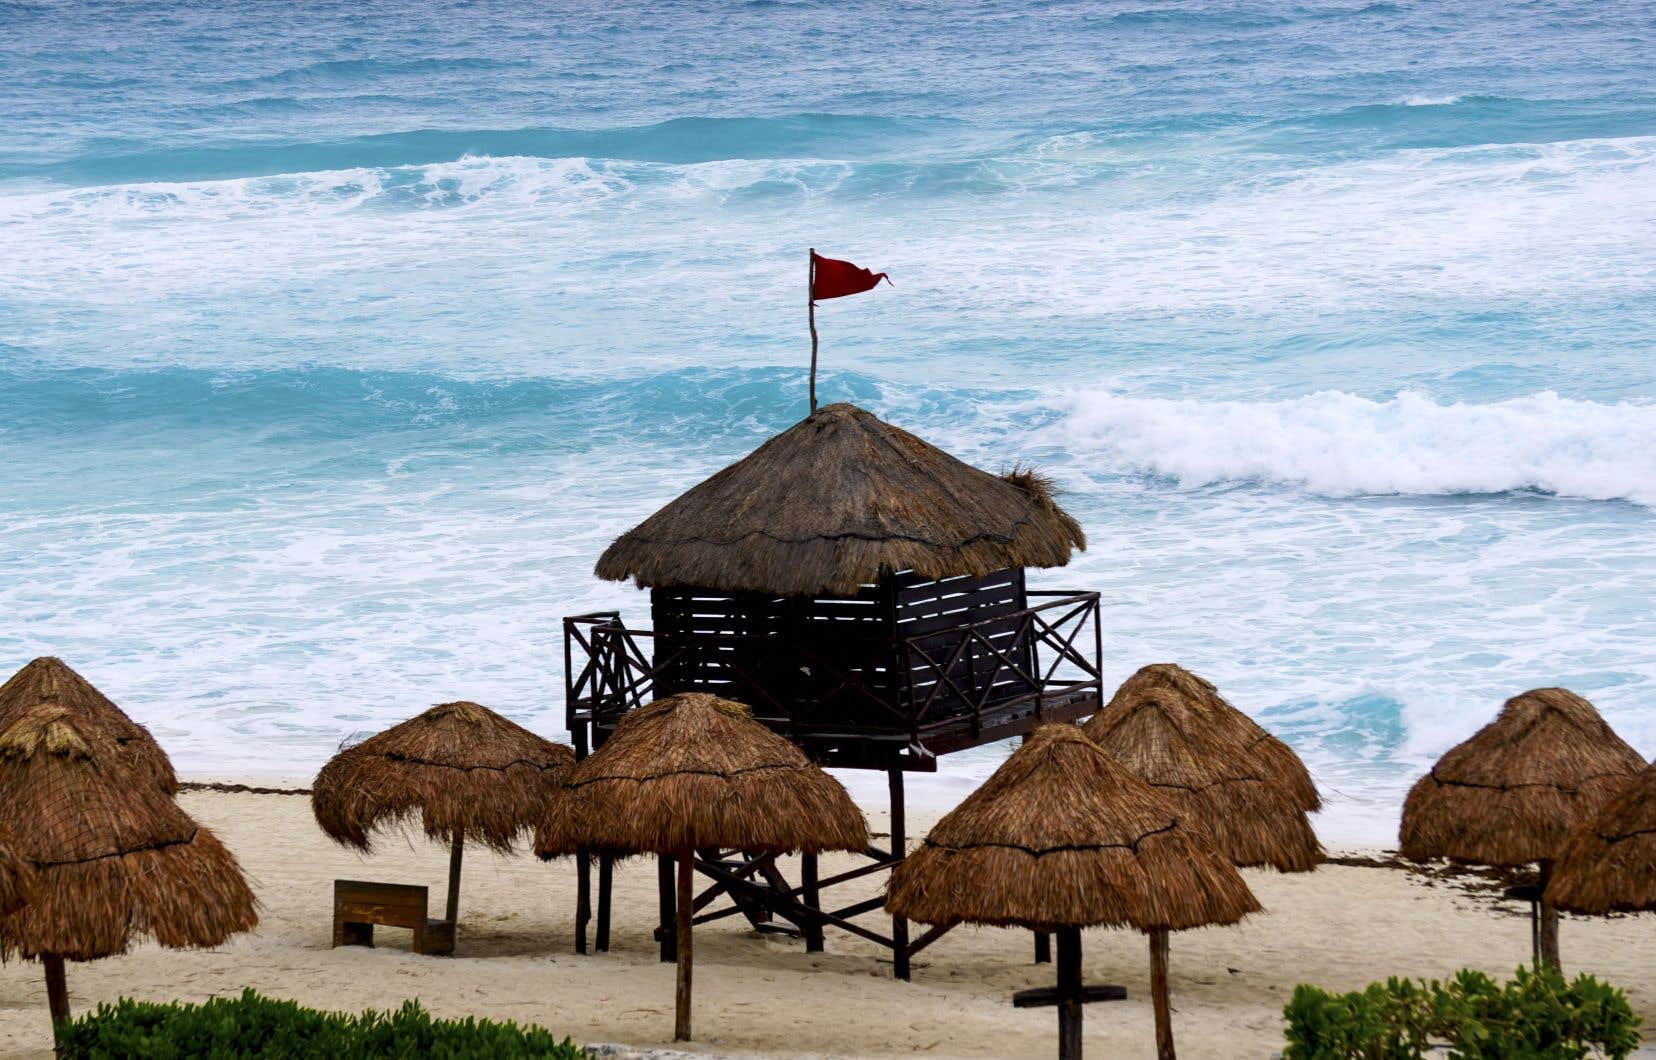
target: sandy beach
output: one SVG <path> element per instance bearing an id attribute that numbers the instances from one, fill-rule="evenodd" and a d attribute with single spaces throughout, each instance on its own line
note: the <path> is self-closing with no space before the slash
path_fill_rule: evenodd
<path id="1" fill-rule="evenodd" d="M 429 884 L 437 901 L 446 869 L 446 851 L 418 839 L 388 838 L 366 859 L 333 845 L 315 828 L 307 797 L 191 791 L 180 796 L 187 811 L 216 830 L 241 860 L 263 905 L 259 930 L 210 952 L 169 952 L 147 943 L 125 956 L 69 968 L 71 1000 L 77 1014 L 115 997 L 200 1000 L 252 987 L 268 995 L 335 1010 L 394 1007 L 412 996 L 443 1017 L 472 1015 L 538 1023 L 582 1043 L 671 1046 L 673 967 L 658 963 L 652 937 L 656 879 L 653 862 L 626 863 L 617 869 L 612 950 L 584 957 L 573 954 L 574 864 L 468 852 L 458 954 L 453 960 L 409 954 L 406 933 L 382 929 L 379 949 L 329 949 L 331 880 L 340 877 Z M 863 940 L 830 931 L 826 954 L 807 954 L 797 942 L 753 934 L 738 917 L 696 929 L 696 1050 L 710 1055 L 1003 1057 L 1047 1055 L 1055 1048 L 1052 1010 L 1015 1010 L 1008 999 L 1015 990 L 1051 983 L 1052 967 L 1032 965 L 1030 936 L 1013 930 L 958 928 L 919 956 L 911 984 L 892 981 L 889 961 Z M 1266 1058 L 1281 1047 L 1281 1009 L 1297 981 L 1350 990 L 1387 975 L 1442 976 L 1465 964 L 1504 976 L 1528 957 L 1528 929 L 1517 908 L 1394 869 L 1325 865 L 1310 875 L 1245 874 L 1268 912 L 1238 927 L 1174 935 L 1172 952 L 1175 1025 L 1181 1056 Z M 1088 1006 L 1085 1044 L 1096 1056 L 1153 1056 L 1145 939 L 1126 932 L 1090 931 L 1084 937 L 1086 979 L 1126 985 L 1128 1001 Z M 1647 1026 L 1656 1025 L 1656 923 L 1649 918 L 1566 919 L 1561 935 L 1566 971 L 1589 971 L 1624 987 Z M 37 964 L 13 962 L 0 969 L 0 1055 L 50 1057 L 45 997 Z M 878 884 L 859 881 L 845 889 L 848 898 L 872 892 Z M 922 835 L 933 817 L 910 814 L 913 831 Z M 883 812 L 869 813 L 875 832 L 884 829 Z"/>

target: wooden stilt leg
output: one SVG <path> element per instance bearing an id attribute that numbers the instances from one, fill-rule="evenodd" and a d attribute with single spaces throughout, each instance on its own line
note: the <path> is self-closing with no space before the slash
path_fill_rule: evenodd
<path id="1" fill-rule="evenodd" d="M 893 767 L 888 774 L 890 797 L 890 837 L 892 856 L 899 861 L 906 856 L 906 843 L 903 772 L 899 767 Z M 894 917 L 892 928 L 894 977 L 907 982 L 911 975 L 908 947 L 909 941 L 908 921 L 901 917 Z"/>
<path id="2" fill-rule="evenodd" d="M 608 952 L 610 939 L 611 901 L 613 874 L 613 858 L 607 854 L 600 854 L 598 861 L 598 884 L 597 915 L 595 935 L 595 948 L 597 952 Z"/>
<path id="3" fill-rule="evenodd" d="M 1074 926 L 1057 930 L 1057 977 L 1059 1040 L 1059 1060 L 1080 1060 L 1082 1055 L 1083 1003 L 1080 930 Z"/>
<path id="4" fill-rule="evenodd" d="M 1149 934 L 1151 974 L 1151 986 L 1153 999 L 1158 1060 L 1175 1060 L 1174 1042 L 1171 1023 L 1169 989 L 1169 939 L 1167 929 L 1153 929 Z"/>
<path id="5" fill-rule="evenodd" d="M 71 1018 L 68 998 L 63 958 L 55 955 L 43 955 L 41 959 L 43 966 L 48 998 L 50 1016 L 53 1026 L 54 1041 L 60 1050 L 62 1046 L 61 1029 Z"/>
<path id="6" fill-rule="evenodd" d="M 694 896 L 693 880 L 694 872 L 693 854 L 687 851 L 679 854 L 677 869 L 677 900 L 676 907 L 677 959 L 675 1041 L 687 1041 L 691 1039 L 692 943 L 692 919 Z"/>
<path id="7" fill-rule="evenodd" d="M 1551 870 L 1551 863 L 1545 861 L 1540 864 L 1540 878 L 1538 886 L 1541 894 L 1539 906 L 1540 961 L 1549 964 L 1562 972 L 1558 938 L 1559 916 L 1557 909 L 1546 899 L 1545 894 L 1550 878 Z"/>
<path id="8" fill-rule="evenodd" d="M 460 880 L 463 852 L 464 830 L 457 828 L 453 838 L 450 856 L 446 910 L 446 919 L 452 924 L 457 924 Z"/>
<path id="9" fill-rule="evenodd" d="M 1530 902 L 1531 910 L 1530 920 L 1532 949 L 1532 968 L 1539 968 L 1541 956 L 1540 902 L 1538 898 Z"/>
<path id="10" fill-rule="evenodd" d="M 801 856 L 801 901 L 812 909 L 821 909 L 820 892 L 818 885 L 819 875 L 818 857 L 816 854 L 807 853 Z M 820 923 L 806 925 L 802 930 L 807 952 L 820 952 L 824 949 L 823 929 Z"/>
<path id="11" fill-rule="evenodd" d="M 587 926 L 591 916 L 591 858 L 589 852 L 581 851 L 577 853 L 577 868 L 576 929 L 575 950 L 577 954 L 587 954 Z"/>
<path id="12" fill-rule="evenodd" d="M 658 884 L 659 960 L 664 963 L 674 962 L 677 958 L 676 938 L 675 883 L 674 877 L 675 863 L 673 856 L 661 855 L 658 860 Z"/>

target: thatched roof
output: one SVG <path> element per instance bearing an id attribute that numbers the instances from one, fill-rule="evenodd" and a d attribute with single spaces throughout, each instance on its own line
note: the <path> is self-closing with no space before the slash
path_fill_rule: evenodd
<path id="1" fill-rule="evenodd" d="M 1656 764 L 1651 764 L 1625 785 L 1587 822 L 1570 835 L 1553 869 L 1547 897 L 1554 906 L 1577 912 L 1600 915 L 1616 912 L 1656 911 Z"/>
<path id="2" fill-rule="evenodd" d="M 1286 791 L 1302 810 L 1313 812 L 1321 809 L 1321 800 L 1309 771 L 1293 750 L 1223 698 L 1212 683 L 1176 664 L 1160 663 L 1143 666 L 1120 686 L 1104 713 L 1124 703 L 1132 703 L 1155 689 L 1170 691 L 1201 716 L 1204 728 L 1216 737 L 1246 749 L 1273 782 Z"/>
<path id="3" fill-rule="evenodd" d="M 741 460 L 695 486 L 613 543 L 597 562 L 597 576 L 615 581 L 633 577 L 640 587 L 685 587 L 795 595 L 850 595 L 887 572 L 911 570 L 928 579 L 984 574 L 1010 567 L 1054 567 L 1066 565 L 1073 549 L 1085 549 L 1085 537 L 1077 522 L 1056 505 L 1045 479 L 1026 472 L 999 477 L 980 471 L 854 405 L 826 405 Z"/>
<path id="4" fill-rule="evenodd" d="M 1233 864 L 1210 849 L 1205 833 L 1165 797 L 1124 768 L 1074 726 L 1053 724 L 1037 729 L 980 788 L 940 821 L 921 846 L 895 869 L 888 885 L 886 908 L 894 914 L 933 924 L 974 923 L 1025 927 L 1038 931 L 1098 925 L 1177 930 L 1233 922 L 1261 908 Z"/>
<path id="5" fill-rule="evenodd" d="M 145 727 L 136 723 L 89 682 L 57 657 L 40 657 L 27 664 L 0 687 L 0 729 L 40 707 L 54 706 L 70 712 L 78 729 L 96 739 L 110 740 L 113 753 L 127 760 L 138 772 L 149 777 L 169 795 L 178 792 L 178 782 L 170 760 Z"/>
<path id="6" fill-rule="evenodd" d="M 73 960 L 90 960 L 124 952 L 134 939 L 148 934 L 168 948 L 211 947 L 256 924 L 255 900 L 234 858 L 209 830 L 196 824 L 165 791 L 135 771 L 110 738 L 68 708 L 45 704 L 19 718 L 9 718 L 0 729 L 0 824 L 10 832 L 15 852 L 32 866 L 38 882 L 26 905 L 0 920 L 0 958 L 53 954 Z"/>
<path id="7" fill-rule="evenodd" d="M 370 833 L 379 827 L 397 827 L 419 815 L 423 831 L 432 838 L 451 842 L 456 829 L 463 829 L 465 838 L 505 853 L 516 835 L 535 826 L 544 814 L 547 801 L 574 762 L 574 750 L 545 739 L 477 703 L 457 702 L 439 705 L 339 752 L 319 773 L 312 786 L 313 811 L 321 828 L 338 842 L 364 850 L 370 849 Z"/>
<path id="8" fill-rule="evenodd" d="M 1642 757 L 1616 735 L 1588 701 L 1560 687 L 1530 691 L 1508 700 L 1495 720 L 1443 755 L 1433 768 L 1413 786 L 1405 802 L 1400 831 L 1400 851 L 1405 857 L 1421 860 L 1438 857 L 1493 866 L 1513 866 L 1557 858 L 1569 833 L 1587 820 L 1645 764 Z"/>
<path id="9" fill-rule="evenodd" d="M 15 852 L 9 836 L 0 837 L 0 914 L 8 913 L 18 908 L 30 897 L 36 884 L 33 866 Z"/>
<path id="10" fill-rule="evenodd" d="M 706 694 L 686 693 L 665 698 L 627 713 L 601 747 L 573 768 L 536 834 L 535 850 L 544 859 L 585 847 L 621 853 L 673 853 L 709 847 L 759 852 L 866 850 L 868 841 L 865 819 L 844 788 L 788 741 L 754 720 L 745 705 Z"/>
<path id="11" fill-rule="evenodd" d="M 1215 850 L 1239 866 L 1270 865 L 1282 871 L 1309 871 L 1320 861 L 1321 848 L 1304 811 L 1269 776 L 1259 759 L 1212 728 L 1193 704 L 1170 689 L 1155 686 L 1126 697 L 1119 695 L 1081 729 L 1115 759 L 1157 790 L 1178 809 L 1203 825 Z"/>

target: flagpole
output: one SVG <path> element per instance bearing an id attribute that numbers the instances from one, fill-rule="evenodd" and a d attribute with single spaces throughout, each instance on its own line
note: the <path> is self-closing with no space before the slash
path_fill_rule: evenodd
<path id="1" fill-rule="evenodd" d="M 818 350 L 818 336 L 814 321 L 814 277 L 816 256 L 813 248 L 809 250 L 807 302 L 808 306 L 808 322 L 811 339 L 811 358 L 809 391 L 810 411 L 813 415 L 817 408 L 816 391 L 816 381 Z"/>

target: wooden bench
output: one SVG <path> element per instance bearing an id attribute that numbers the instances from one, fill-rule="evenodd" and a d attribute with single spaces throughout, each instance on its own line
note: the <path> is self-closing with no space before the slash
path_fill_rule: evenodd
<path id="1" fill-rule="evenodd" d="M 453 955 L 455 941 L 455 927 L 452 921 L 427 918 L 428 892 L 427 887 L 336 879 L 334 889 L 333 946 L 351 945 L 374 946 L 374 925 L 408 928 L 413 932 L 412 951 L 426 955 Z"/>

